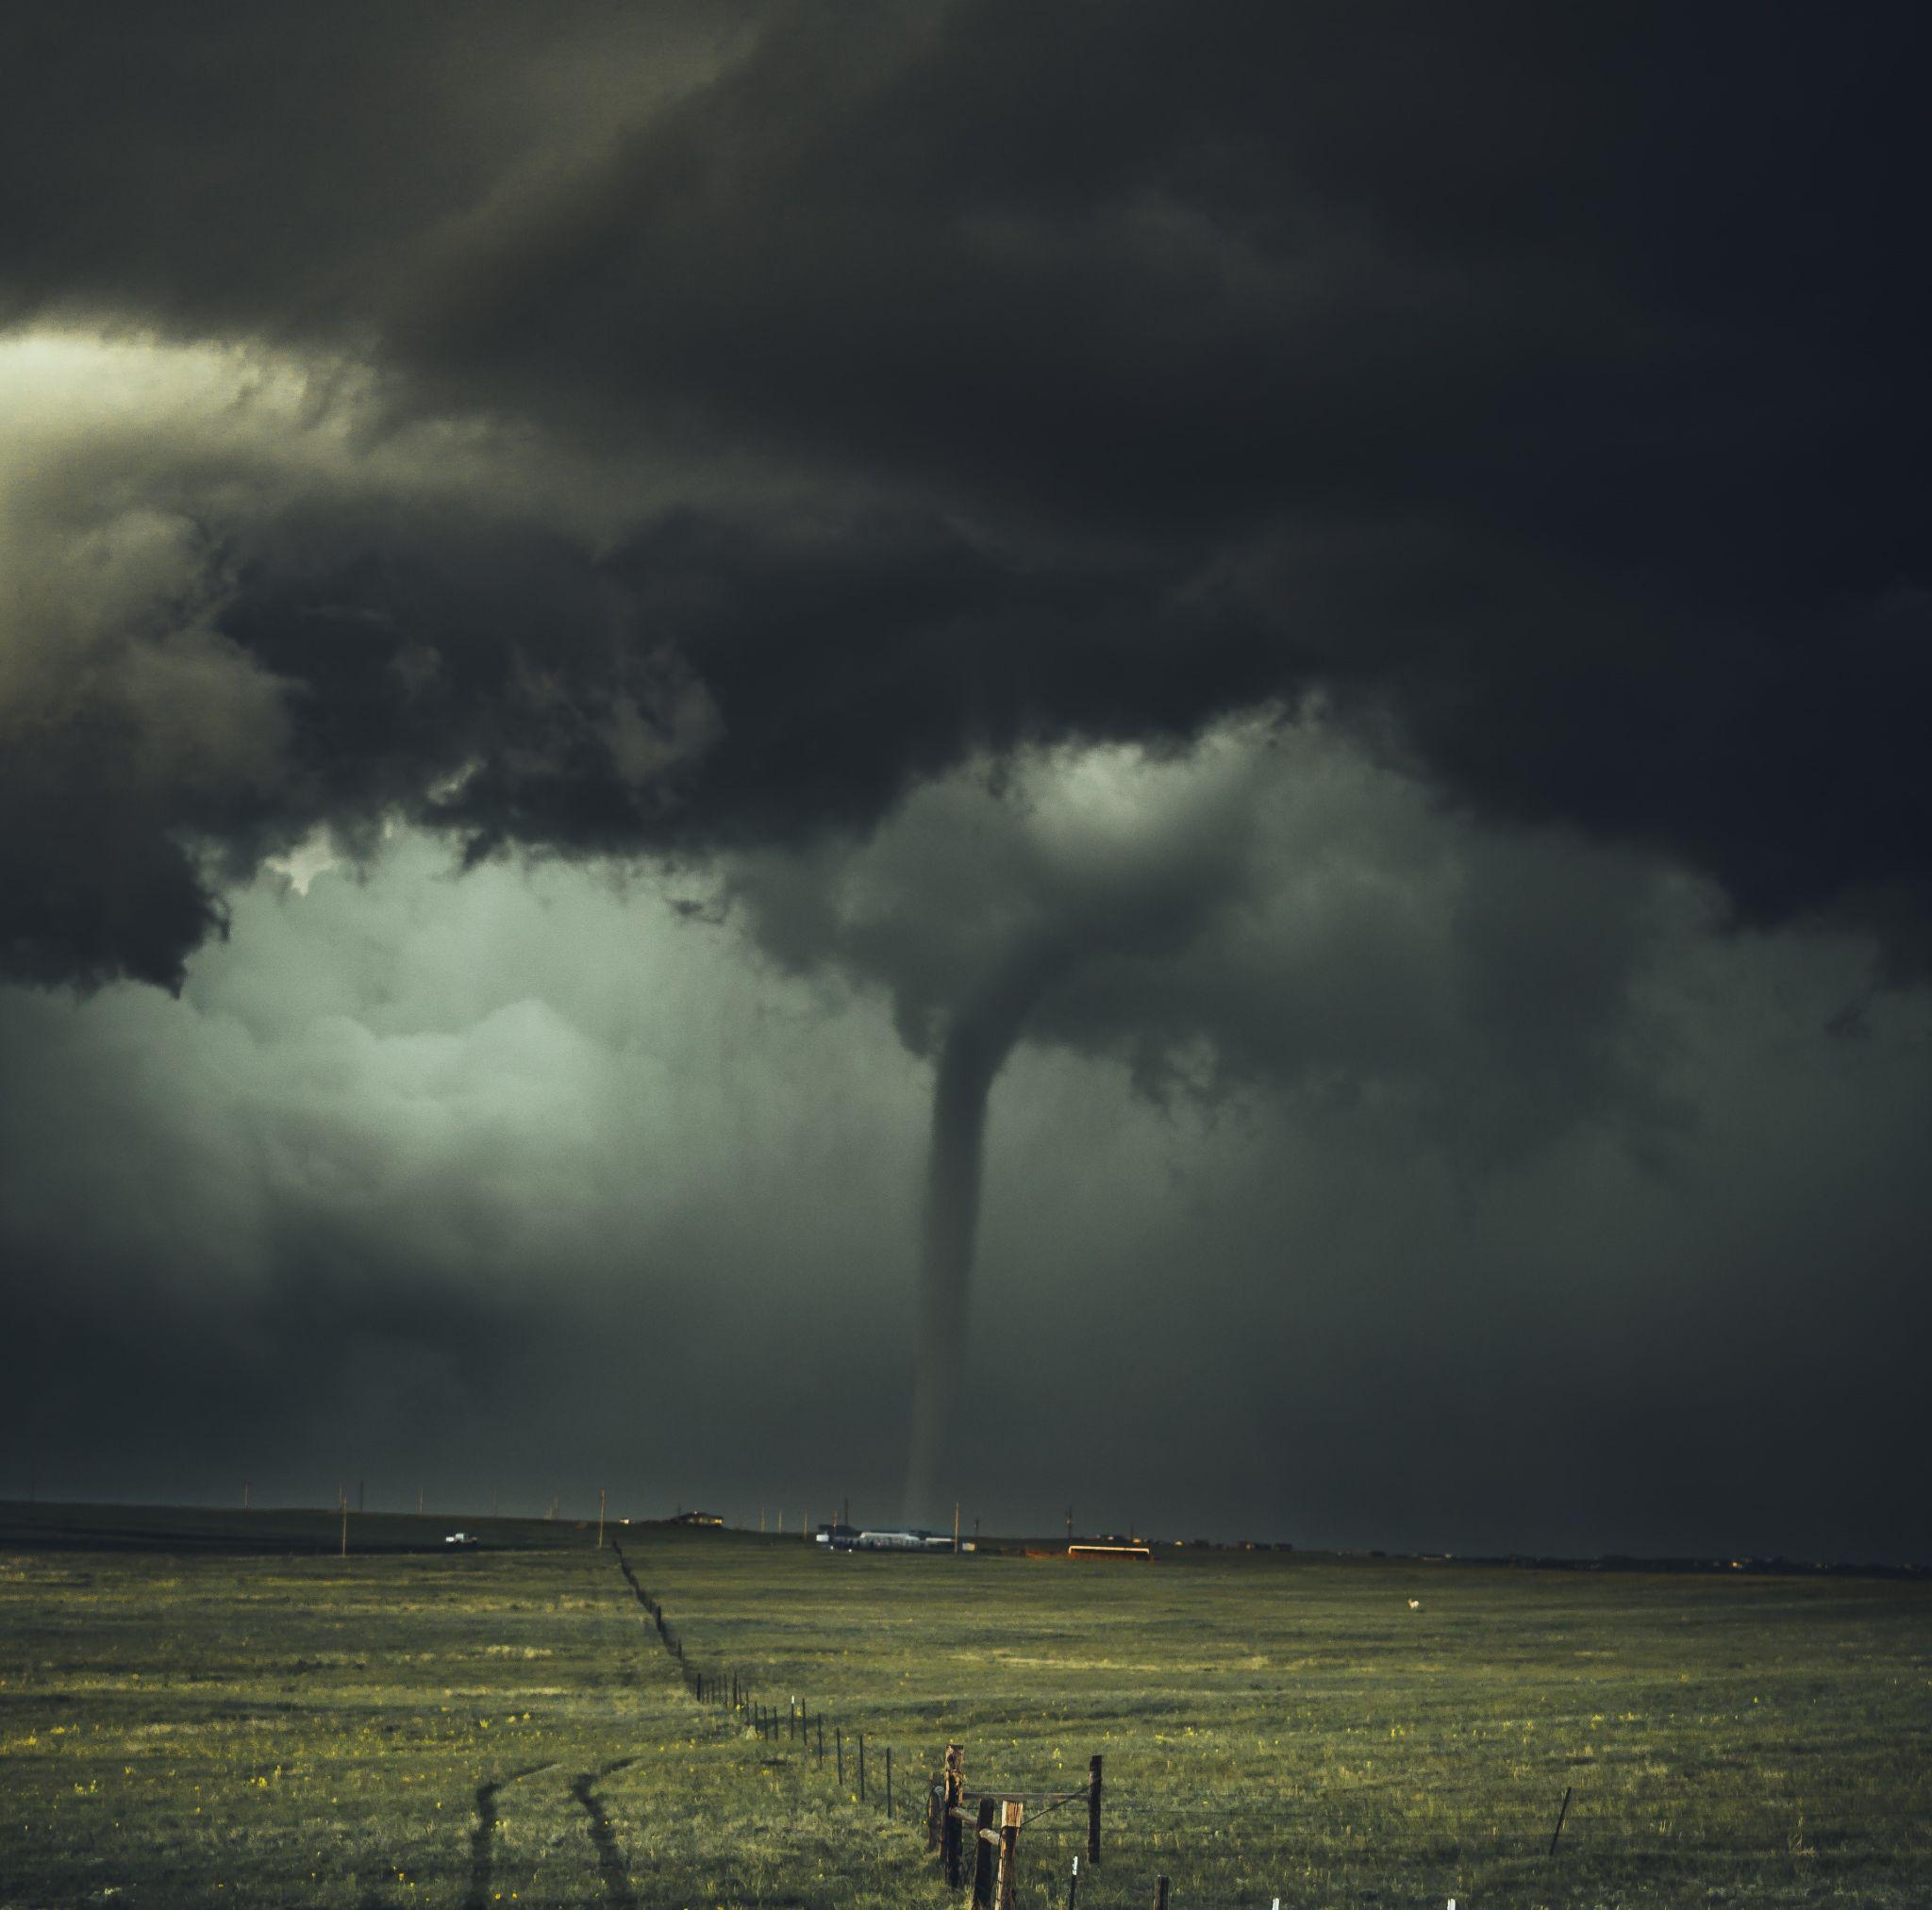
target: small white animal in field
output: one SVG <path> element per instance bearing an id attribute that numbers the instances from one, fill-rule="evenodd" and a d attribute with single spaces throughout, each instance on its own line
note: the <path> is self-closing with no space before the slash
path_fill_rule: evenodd
<path id="1" fill-rule="evenodd" d="M 1421 1609 L 1421 1602 L 1417 1599 L 1411 1598 L 1407 1600 L 1408 1608 L 1412 1611 Z"/>

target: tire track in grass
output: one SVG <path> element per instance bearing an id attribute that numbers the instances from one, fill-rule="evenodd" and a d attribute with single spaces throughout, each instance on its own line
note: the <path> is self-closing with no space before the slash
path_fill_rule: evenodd
<path id="1" fill-rule="evenodd" d="M 607 1902 L 615 1910 L 638 1910 L 638 1901 L 630 1887 L 628 1868 L 608 1816 L 592 1786 L 596 1782 L 638 1761 L 632 1756 L 605 1764 L 592 1772 L 581 1772 L 570 1783 L 571 1793 L 586 1813 Z"/>
<path id="2" fill-rule="evenodd" d="M 492 1865 L 491 1848 L 496 1821 L 496 1799 L 505 1786 L 554 1768 L 554 1763 L 545 1763 L 510 1772 L 507 1776 L 479 1785 L 475 1793 L 476 1821 L 471 1834 L 471 1858 L 468 1888 L 460 1910 L 485 1910 L 490 1899 Z"/>

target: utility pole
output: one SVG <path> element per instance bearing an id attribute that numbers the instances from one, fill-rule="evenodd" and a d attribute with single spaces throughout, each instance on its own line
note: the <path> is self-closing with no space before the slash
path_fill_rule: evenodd
<path id="1" fill-rule="evenodd" d="M 607 1488 L 599 1486 L 599 1514 L 597 1533 L 597 1548 L 602 1549 L 604 1545 L 604 1533 Z"/>
<path id="2" fill-rule="evenodd" d="M 341 1497 L 341 1539 L 339 1555 L 342 1558 L 346 1559 L 346 1542 L 348 1513 L 348 1502 L 345 1491 Z"/>
<path id="3" fill-rule="evenodd" d="M 358 1486 L 357 1503 L 357 1509 L 359 1514 L 364 1510 L 366 1481 L 358 1480 Z"/>
<path id="4" fill-rule="evenodd" d="M 243 1503 L 244 1511 L 250 1509 L 251 1504 L 252 1482 L 244 1482 Z"/>
<path id="5" fill-rule="evenodd" d="M 1074 1510 L 1070 1504 L 1066 1513 L 1066 1531 L 1068 1543 L 1072 1545 L 1074 1535 Z"/>
<path id="6" fill-rule="evenodd" d="M 956 1499 L 953 1522 L 953 1549 L 955 1555 L 958 1554 L 960 1547 L 960 1503 Z"/>
<path id="7" fill-rule="evenodd" d="M 418 1505 L 418 1518 L 422 1516 L 424 1512 L 425 1497 L 424 1490 L 419 1486 Z"/>

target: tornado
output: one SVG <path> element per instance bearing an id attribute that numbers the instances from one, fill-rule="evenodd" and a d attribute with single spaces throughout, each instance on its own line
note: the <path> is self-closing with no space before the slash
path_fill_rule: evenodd
<path id="1" fill-rule="evenodd" d="M 971 1281 L 980 1203 L 985 1133 L 991 1090 L 1037 999 L 1061 965 L 1061 952 L 1033 948 L 1010 960 L 953 1010 L 937 1059 L 921 1244 L 920 1303 L 911 1441 L 903 1513 L 908 1525 L 933 1520 L 941 1512 L 940 1475 L 952 1443 L 961 1388 Z"/>

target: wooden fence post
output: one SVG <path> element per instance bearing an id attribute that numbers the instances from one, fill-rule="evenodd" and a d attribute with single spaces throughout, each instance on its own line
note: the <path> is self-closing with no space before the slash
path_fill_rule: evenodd
<path id="1" fill-rule="evenodd" d="M 890 1821 L 893 1815 L 892 1774 L 892 1762 L 891 1746 L 886 1748 L 885 1783 L 886 1815 Z"/>
<path id="2" fill-rule="evenodd" d="M 842 1789 L 844 1780 L 844 1773 L 841 1727 L 835 1727 L 835 1744 L 837 1782 Z"/>
<path id="3" fill-rule="evenodd" d="M 941 1827 L 947 1885 L 958 1889 L 963 1881 L 961 1857 L 963 1794 L 963 1745 L 951 1742 L 945 1752 Z"/>
<path id="4" fill-rule="evenodd" d="M 994 1874 L 994 1859 L 999 1838 L 993 1827 L 995 1802 L 991 1797 L 981 1797 L 978 1804 L 974 1839 L 975 1855 L 972 1891 L 972 1902 L 975 1910 L 992 1910 L 991 1891 Z"/>
<path id="5" fill-rule="evenodd" d="M 1156 1881 L 1153 1910 L 1168 1910 L 1170 1881 L 1165 1875 L 1158 1875 Z"/>
<path id="6" fill-rule="evenodd" d="M 1017 1867 L 1017 1839 L 1024 1809 L 1022 1802 L 1009 1800 L 1003 1802 L 998 1849 L 998 1868 L 994 1900 L 995 1910 L 1016 1910 Z"/>
<path id="7" fill-rule="evenodd" d="M 863 1803 L 866 1800 L 865 1735 L 861 1732 L 858 1736 L 858 1799 Z"/>
<path id="8" fill-rule="evenodd" d="M 817 1756 L 818 1764 L 822 1769 L 824 1759 L 824 1750 L 823 1725 L 823 1717 L 821 1712 L 817 1719 Z"/>
<path id="9" fill-rule="evenodd" d="M 1101 1860 L 1101 1823 L 1103 1775 L 1103 1754 L 1095 1753 L 1090 1759 L 1090 1773 L 1088 1803 L 1088 1839 L 1087 1853 L 1090 1867 L 1098 1865 Z"/>

